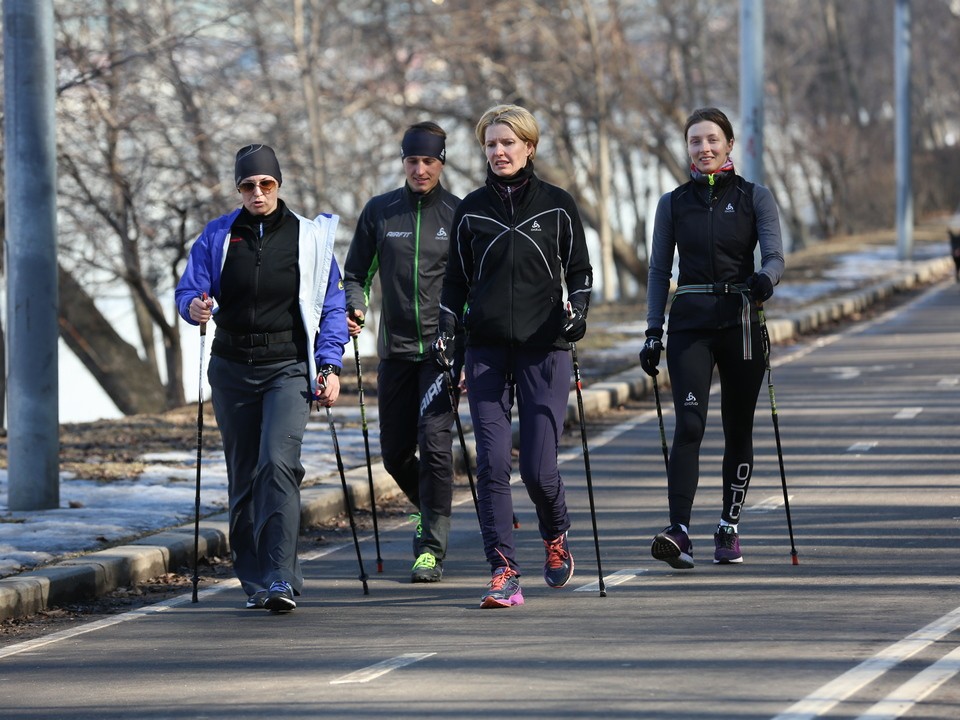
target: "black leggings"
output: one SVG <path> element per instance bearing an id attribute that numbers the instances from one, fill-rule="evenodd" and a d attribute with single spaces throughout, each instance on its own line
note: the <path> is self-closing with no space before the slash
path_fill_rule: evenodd
<path id="1" fill-rule="evenodd" d="M 724 434 L 724 450 L 722 466 L 723 492 L 722 520 L 732 523 L 738 522 L 753 469 L 753 419 L 765 368 L 759 325 L 754 322 L 751 329 L 752 360 L 744 360 L 742 330 L 739 326 L 713 331 L 682 331 L 668 334 L 667 358 L 676 416 L 676 425 L 669 462 L 668 481 L 668 498 L 671 524 L 679 523 L 689 526 L 693 503 L 699 480 L 700 449 L 705 429 L 714 366 L 718 368 L 721 391 L 721 415 Z"/>

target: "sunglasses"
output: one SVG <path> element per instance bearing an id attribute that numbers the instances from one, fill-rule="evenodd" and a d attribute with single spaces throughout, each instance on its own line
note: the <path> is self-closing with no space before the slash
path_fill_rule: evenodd
<path id="1" fill-rule="evenodd" d="M 248 181 L 241 182 L 238 186 L 239 190 L 244 193 L 252 193 L 259 187 L 263 194 L 270 194 L 277 188 L 278 184 L 274 179 L 265 179 L 258 182 Z"/>

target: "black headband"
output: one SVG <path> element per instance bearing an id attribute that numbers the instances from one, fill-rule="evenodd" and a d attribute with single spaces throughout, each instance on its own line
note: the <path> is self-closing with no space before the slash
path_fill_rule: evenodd
<path id="1" fill-rule="evenodd" d="M 413 156 L 435 157 L 445 164 L 445 138 L 432 132 L 420 129 L 413 129 L 406 132 L 401 143 L 401 158 Z"/>

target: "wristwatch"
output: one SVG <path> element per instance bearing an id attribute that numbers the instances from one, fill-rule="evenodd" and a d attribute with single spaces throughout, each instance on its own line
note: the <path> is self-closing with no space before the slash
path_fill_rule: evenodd
<path id="1" fill-rule="evenodd" d="M 333 364 L 328 363 L 320 366 L 319 370 L 322 375 L 326 377 L 332 374 L 339 376 L 341 372 L 341 368 Z"/>

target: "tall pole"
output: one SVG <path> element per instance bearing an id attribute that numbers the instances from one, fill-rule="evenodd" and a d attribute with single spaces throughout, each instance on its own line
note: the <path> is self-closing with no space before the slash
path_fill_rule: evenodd
<path id="1" fill-rule="evenodd" d="M 12 510 L 35 510 L 59 507 L 58 326 L 58 278 L 56 244 L 56 170 L 53 0 L 3 0 L 4 102 L 5 241 L 7 278 L 7 319 L 9 358 L 7 370 L 8 404 L 8 507 Z"/>
<path id="2" fill-rule="evenodd" d="M 902 260 L 911 259 L 913 251 L 913 210 L 911 156 L 911 109 L 910 96 L 911 54 L 911 17 L 909 0 L 896 0 L 894 22 L 895 102 L 896 111 L 895 142 L 896 215 L 898 257 Z"/>
<path id="3" fill-rule="evenodd" d="M 740 96 L 742 124 L 741 137 L 737 145 L 738 170 L 743 177 L 752 182 L 763 184 L 764 118 L 763 105 L 764 57 L 764 25 L 763 0 L 740 0 Z"/>

